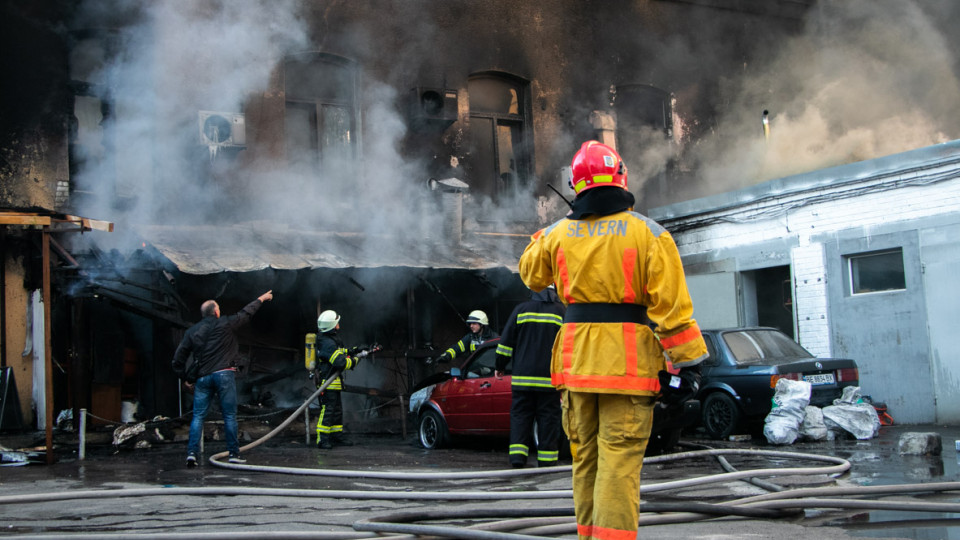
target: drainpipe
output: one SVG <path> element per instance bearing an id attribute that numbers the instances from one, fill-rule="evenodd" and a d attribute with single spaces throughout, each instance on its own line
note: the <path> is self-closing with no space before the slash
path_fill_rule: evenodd
<path id="1" fill-rule="evenodd" d="M 443 229 L 449 242 L 455 246 L 459 246 L 462 240 L 462 232 L 463 214 L 462 210 L 464 194 L 469 190 L 469 185 L 456 178 L 451 178 L 439 180 L 431 178 L 428 182 L 429 189 L 439 192 L 439 201 L 443 218 Z"/>

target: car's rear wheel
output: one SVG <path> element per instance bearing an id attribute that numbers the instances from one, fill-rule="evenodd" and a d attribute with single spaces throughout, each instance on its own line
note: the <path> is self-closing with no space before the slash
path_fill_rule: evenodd
<path id="1" fill-rule="evenodd" d="M 714 392 L 705 398 L 702 408 L 702 424 L 709 437 L 716 439 L 726 439 L 731 435 L 739 423 L 741 414 L 735 401 L 731 396 L 723 392 Z"/>
<path id="2" fill-rule="evenodd" d="M 420 416 L 418 424 L 418 433 L 420 442 L 423 447 L 429 449 L 442 448 L 449 440 L 449 432 L 445 421 L 439 413 L 432 409 L 426 409 Z"/>

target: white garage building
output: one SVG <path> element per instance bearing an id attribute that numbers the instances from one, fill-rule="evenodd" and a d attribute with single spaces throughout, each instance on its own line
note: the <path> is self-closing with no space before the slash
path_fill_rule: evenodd
<path id="1" fill-rule="evenodd" d="M 876 159 L 778 179 L 739 190 L 649 210 L 649 216 L 671 231 L 680 250 L 694 301 L 695 316 L 703 329 L 756 324 L 779 327 L 816 355 L 854 358 L 859 362 L 862 392 L 886 404 L 897 423 L 960 424 L 960 353 L 951 336 L 960 320 L 960 140 L 951 142 Z"/>

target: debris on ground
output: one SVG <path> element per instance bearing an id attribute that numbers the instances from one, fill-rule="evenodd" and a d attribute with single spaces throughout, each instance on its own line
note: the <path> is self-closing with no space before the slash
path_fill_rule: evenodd
<path id="1" fill-rule="evenodd" d="M 126 424 L 118 426 L 113 432 L 113 446 L 118 451 L 122 448 L 135 448 L 140 449 L 151 448 L 153 444 L 170 442 L 174 441 L 174 434 L 172 429 L 169 425 L 169 418 L 162 416 L 157 416 L 150 420 L 133 424 Z"/>
<path id="2" fill-rule="evenodd" d="M 942 439 L 940 434 L 935 432 L 909 432 L 902 434 L 898 442 L 898 450 L 900 455 L 924 455 L 939 456 L 942 452 Z"/>

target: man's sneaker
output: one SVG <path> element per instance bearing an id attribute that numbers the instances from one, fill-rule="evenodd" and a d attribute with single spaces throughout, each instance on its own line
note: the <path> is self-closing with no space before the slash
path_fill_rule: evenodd
<path id="1" fill-rule="evenodd" d="M 228 460 L 229 463 L 240 464 L 246 463 L 246 460 L 241 458 L 240 456 L 230 456 Z"/>
<path id="2" fill-rule="evenodd" d="M 198 463 L 198 462 L 196 457 L 192 455 L 188 455 L 186 461 L 186 465 L 188 468 L 192 468 L 197 467 Z"/>

